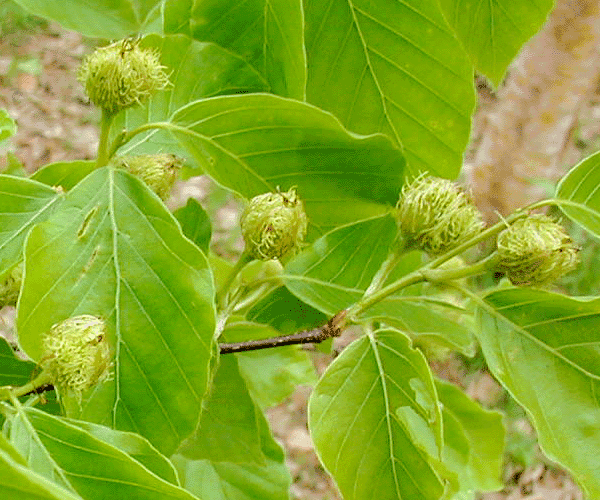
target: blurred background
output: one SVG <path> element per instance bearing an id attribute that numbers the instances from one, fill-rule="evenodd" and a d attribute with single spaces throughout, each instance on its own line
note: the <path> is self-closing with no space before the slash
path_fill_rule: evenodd
<path id="1" fill-rule="evenodd" d="M 479 101 L 473 124 L 471 142 L 465 154 L 462 182 L 467 184 L 489 223 L 517 208 L 552 195 L 556 182 L 581 159 L 600 149 L 600 0 L 557 0 L 555 8 L 541 31 L 527 43 L 509 68 L 505 82 L 496 90 L 484 78 L 474 75 Z M 0 0 L 0 107 L 6 108 L 18 126 L 18 132 L 0 152 L 0 169 L 5 173 L 33 172 L 45 164 L 58 161 L 95 158 L 100 112 L 89 104 L 75 75 L 82 57 L 104 41 L 92 40 L 30 15 L 8 0 Z M 499 409 L 505 413 L 508 433 L 504 474 L 505 490 L 477 497 L 486 500 L 582 500 L 582 495 L 568 475 L 544 456 L 537 447 L 535 434 L 525 414 L 489 374 L 481 354 L 470 360 L 447 352 L 433 357 L 432 367 L 439 376 L 465 388 L 467 394 L 487 407 Z M 314 453 L 306 425 L 306 402 L 311 388 L 300 387 L 286 402 L 268 412 L 275 435 L 285 447 L 293 480 L 291 496 L 298 500 L 330 500 L 339 498 L 334 485 L 320 466 Z M 189 196 L 198 199 L 211 216 L 213 225 L 212 251 L 227 258 L 235 257 L 243 248 L 238 226 L 240 204 L 233 196 L 204 177 L 195 177 L 177 184 L 169 204 L 172 209 L 183 205 Z M 581 247 L 581 266 L 559 284 L 564 292 L 573 295 L 598 295 L 600 291 L 600 274 L 594 271 L 600 256 L 600 245 L 572 225 L 569 232 Z M 314 352 L 315 368 L 321 373 L 333 358 Z M 6 307 L 2 312 L 5 334 L 9 336 L 14 312 Z"/>

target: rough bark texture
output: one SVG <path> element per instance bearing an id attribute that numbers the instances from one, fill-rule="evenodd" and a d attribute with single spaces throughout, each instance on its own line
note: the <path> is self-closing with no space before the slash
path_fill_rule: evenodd
<path id="1" fill-rule="evenodd" d="M 548 195 L 541 180 L 556 182 L 579 158 L 579 153 L 573 146 L 572 136 L 578 125 L 580 112 L 595 91 L 600 71 L 600 15 L 599 0 L 557 0 L 556 6 L 542 30 L 526 44 L 509 69 L 507 77 L 487 110 L 482 109 L 475 126 L 475 151 L 465 169 L 476 200 L 488 221 L 496 220 L 498 213 L 505 215 L 522 206 Z"/>

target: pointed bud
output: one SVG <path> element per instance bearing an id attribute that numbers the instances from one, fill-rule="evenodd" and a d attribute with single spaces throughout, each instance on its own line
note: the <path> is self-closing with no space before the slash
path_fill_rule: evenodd
<path id="1" fill-rule="evenodd" d="M 242 234 L 246 243 L 246 248 L 253 258 L 263 260 L 277 259 L 300 247 L 306 235 L 308 220 L 304 210 L 302 201 L 297 197 L 296 190 L 292 188 L 284 193 L 267 193 L 252 198 L 241 216 L 241 226 Z"/>
<path id="2" fill-rule="evenodd" d="M 396 216 L 401 233 L 408 245 L 413 245 L 433 255 L 442 254 L 455 247 L 459 244 L 477 235 L 484 226 L 481 216 L 470 198 L 455 184 L 448 180 L 424 175 L 420 175 L 412 182 L 404 186 L 398 203 Z"/>
<path id="3" fill-rule="evenodd" d="M 52 326 L 50 330 L 43 338 L 44 355 L 41 364 L 43 370 L 51 374 L 52 382 L 59 390 L 71 393 L 80 398 L 82 393 L 108 377 L 110 365 L 110 350 L 106 336 L 106 327 L 104 321 L 94 316 L 82 315 L 67 319 Z"/>
<path id="4" fill-rule="evenodd" d="M 576 267 L 578 263 L 578 248 L 567 235 L 563 227 L 545 215 L 535 214 L 516 221 L 510 226 L 499 234 L 497 241 L 499 260 L 498 271 L 504 271 L 513 285 L 522 285 L 537 286 L 553 282 Z"/>
<path id="5" fill-rule="evenodd" d="M 167 199 L 176 180 L 183 163 L 182 159 L 172 154 L 146 154 L 137 156 L 123 157 L 115 160 L 116 167 L 124 169 L 141 180 L 163 200 Z"/>
<path id="6" fill-rule="evenodd" d="M 98 48 L 84 59 L 77 75 L 92 103 L 104 110 L 114 114 L 124 109 L 141 103 L 156 91 L 163 90 L 169 83 L 168 76 L 165 72 L 165 67 L 160 64 L 158 53 L 152 49 L 144 49 L 139 46 L 139 40 L 125 39 L 104 47 Z"/>

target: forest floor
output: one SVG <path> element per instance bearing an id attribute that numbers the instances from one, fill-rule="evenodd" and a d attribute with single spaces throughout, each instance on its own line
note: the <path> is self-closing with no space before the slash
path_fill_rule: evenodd
<path id="1" fill-rule="evenodd" d="M 65 31 L 60 26 L 29 19 L 16 19 L 14 26 L 4 25 L 0 45 L 0 107 L 6 108 L 18 125 L 18 131 L 8 146 L 29 174 L 47 163 L 64 160 L 93 158 L 97 147 L 99 112 L 89 104 L 75 75 L 82 56 L 90 51 L 93 43 L 72 32 Z M 581 500 L 582 496 L 570 477 L 544 457 L 537 448 L 532 430 L 526 418 L 510 401 L 506 394 L 481 365 L 477 366 L 453 357 L 435 363 L 434 368 L 437 374 L 464 387 L 470 396 L 488 406 L 502 406 L 508 413 L 509 447 L 504 474 L 505 490 L 478 497 L 483 500 Z M 306 423 L 306 403 L 311 389 L 300 387 L 287 401 L 268 412 L 273 431 L 287 451 L 288 463 L 293 479 L 291 494 L 296 500 L 332 500 L 340 498 L 332 481 L 320 465 L 313 449 Z M 207 178 L 200 177 L 178 184 L 170 203 L 171 207 L 181 205 L 189 195 L 197 198 L 209 212 L 215 214 L 213 249 L 226 254 L 241 248 L 238 226 L 239 206 L 235 199 L 214 186 Z M 315 365 L 321 372 L 331 359 L 315 354 Z M 480 87 L 488 100 L 489 89 Z M 1 155 L 6 163 L 5 150 Z"/>

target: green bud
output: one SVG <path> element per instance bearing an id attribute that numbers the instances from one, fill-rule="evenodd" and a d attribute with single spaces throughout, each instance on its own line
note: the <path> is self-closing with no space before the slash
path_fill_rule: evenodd
<path id="1" fill-rule="evenodd" d="M 80 399 L 82 393 L 109 376 L 110 363 L 110 350 L 106 336 L 106 327 L 104 321 L 94 316 L 88 315 L 82 315 L 67 319 L 52 326 L 49 332 L 43 336 L 42 341 L 44 349 L 41 366 L 44 371 L 50 373 L 53 385 L 61 391 L 70 392 Z"/>
<path id="2" fill-rule="evenodd" d="M 137 156 L 123 157 L 114 161 L 118 168 L 122 168 L 140 179 L 162 199 L 167 199 L 174 184 L 177 178 L 178 172 L 182 166 L 183 162 L 180 158 L 172 154 L 146 154 Z"/>
<path id="3" fill-rule="evenodd" d="M 140 48 L 138 40 L 126 39 L 98 49 L 84 59 L 77 75 L 92 103 L 104 110 L 114 114 L 124 109 L 141 103 L 156 91 L 163 90 L 169 84 L 168 76 L 165 72 L 165 67 L 160 64 L 158 53 L 154 50 Z"/>
<path id="4" fill-rule="evenodd" d="M 442 254 L 455 247 L 459 244 L 477 235 L 482 229 L 484 225 L 480 214 L 470 198 L 455 184 L 449 180 L 423 175 L 403 187 L 397 207 L 396 216 L 400 230 L 405 241 L 408 246 L 414 246 L 434 255 Z"/>
<path id="5" fill-rule="evenodd" d="M 17 304 L 22 282 L 23 272 L 23 262 L 19 262 L 11 271 L 2 284 L 0 284 L 0 308 L 6 306 L 13 306 Z"/>
<path id="6" fill-rule="evenodd" d="M 252 257 L 262 260 L 277 259 L 300 247 L 306 235 L 308 221 L 301 201 L 296 194 L 295 188 L 291 188 L 288 192 L 267 193 L 252 198 L 241 216 L 241 226 L 242 234 L 246 243 L 246 249 Z"/>
<path id="7" fill-rule="evenodd" d="M 567 235 L 563 227 L 545 215 L 535 214 L 516 221 L 498 235 L 497 242 L 499 260 L 498 271 L 504 271 L 513 285 L 537 286 L 553 282 L 576 267 L 578 263 L 578 248 Z"/>

